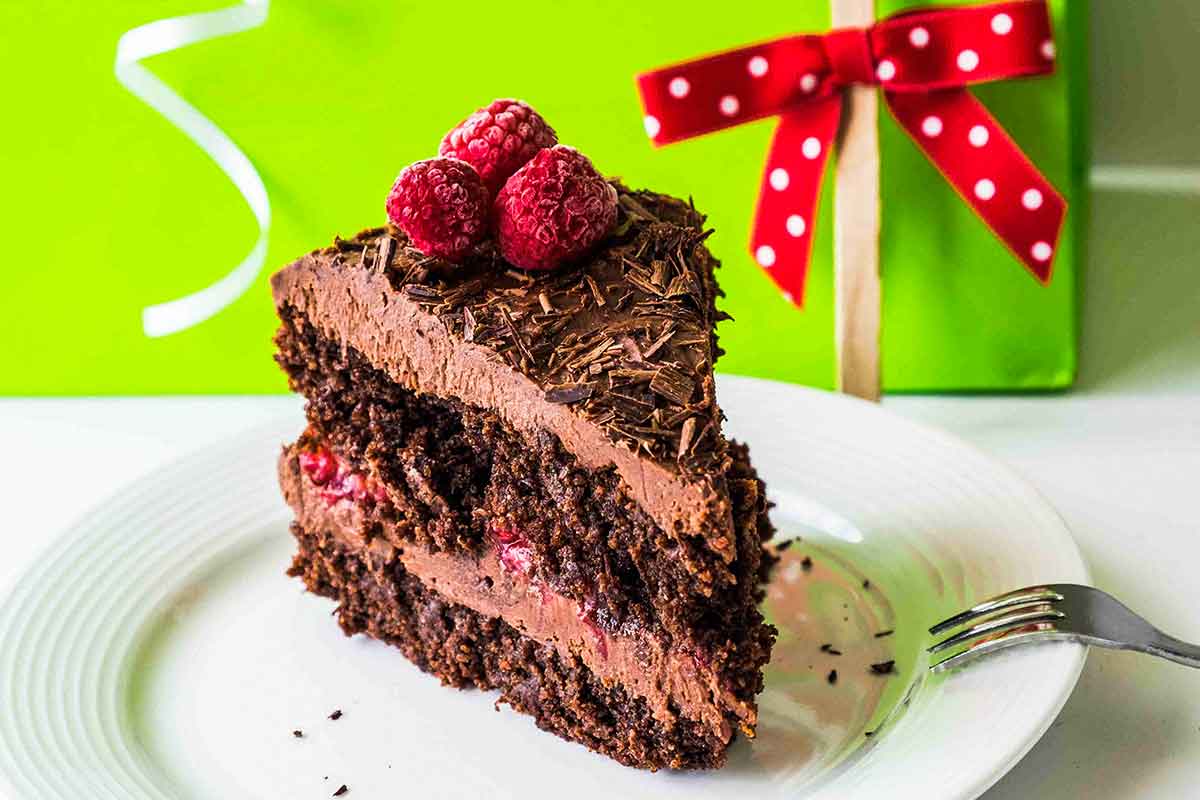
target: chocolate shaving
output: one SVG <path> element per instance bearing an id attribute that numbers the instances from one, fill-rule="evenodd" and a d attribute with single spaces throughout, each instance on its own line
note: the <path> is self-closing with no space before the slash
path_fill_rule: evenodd
<path id="1" fill-rule="evenodd" d="M 595 281 L 593 277 L 589 274 L 585 274 L 584 279 L 592 294 L 598 306 L 602 307 L 606 305 L 606 301 L 604 295 Z"/>
<path id="2" fill-rule="evenodd" d="M 650 389 L 657 394 L 679 405 L 687 405 L 695 389 L 695 382 L 690 378 L 677 369 L 668 366 L 660 369 L 651 382 Z"/>
<path id="3" fill-rule="evenodd" d="M 641 395 L 610 390 L 608 397 L 614 409 L 625 421 L 639 423 L 648 419 L 654 410 L 654 401 L 647 395 Z"/>
<path id="4" fill-rule="evenodd" d="M 501 316 L 506 325 L 515 345 L 528 364 L 533 365 L 535 360 L 529 351 L 522 337 L 516 327 L 512 317 L 509 312 L 505 307 L 501 306 L 499 310 Z"/>
<path id="5" fill-rule="evenodd" d="M 644 351 L 644 359 L 649 359 L 653 357 L 662 346 L 669 342 L 676 332 L 675 326 L 668 325 L 661 335 Z"/>
<path id="6" fill-rule="evenodd" d="M 545 392 L 545 398 L 547 402 L 559 404 L 569 404 L 585 400 L 591 397 L 595 387 L 593 383 L 578 383 L 553 387 Z"/>
<path id="7" fill-rule="evenodd" d="M 555 309 L 548 296 L 545 292 L 540 292 L 538 295 L 538 301 L 545 314 L 550 314 L 554 313 Z"/>
<path id="8" fill-rule="evenodd" d="M 442 294 L 438 289 L 420 284 L 406 284 L 404 288 L 405 293 L 411 297 L 419 300 L 432 301 L 440 301 L 442 298 Z"/>
<path id="9" fill-rule="evenodd" d="M 689 451 L 691 447 L 696 425 L 696 418 L 690 415 L 682 424 L 677 455 L 677 459 L 682 460 Z"/>
<path id="10" fill-rule="evenodd" d="M 394 241 L 390 235 L 384 235 L 381 239 L 375 264 L 375 269 L 381 272 L 386 271 L 390 266 L 394 245 Z"/>
<path id="11" fill-rule="evenodd" d="M 463 312 L 463 337 L 466 342 L 472 342 L 475 340 L 476 328 L 476 320 L 473 313 L 469 307 L 464 307 Z"/>

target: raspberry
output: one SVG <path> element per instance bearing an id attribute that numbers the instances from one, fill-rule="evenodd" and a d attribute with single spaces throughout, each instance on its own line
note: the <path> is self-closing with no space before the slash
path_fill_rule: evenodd
<path id="1" fill-rule="evenodd" d="M 496 198 L 495 209 L 497 236 L 502 256 L 512 264 L 529 270 L 550 270 L 564 262 L 581 256 L 606 235 L 615 224 L 617 213 L 617 192 L 595 169 L 589 159 L 571 147 L 558 145 L 541 151 L 527 164 L 510 177 Z"/>
<path id="2" fill-rule="evenodd" d="M 522 101 L 510 99 L 500 99 L 475 112 L 446 134 L 439 147 L 439 155 L 458 158 L 474 166 L 493 196 L 509 177 L 533 157 L 539 150 L 554 146 L 557 142 L 556 133 L 536 111 Z"/>
<path id="3" fill-rule="evenodd" d="M 434 158 L 410 164 L 400 172 L 387 198 L 386 208 L 389 219 L 409 236 L 414 246 L 426 255 L 454 262 L 460 261 L 486 234 L 489 202 L 489 192 L 472 166 L 455 158 Z"/>

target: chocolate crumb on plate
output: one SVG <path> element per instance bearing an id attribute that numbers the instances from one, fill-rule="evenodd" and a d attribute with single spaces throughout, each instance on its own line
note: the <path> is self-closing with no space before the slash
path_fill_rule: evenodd
<path id="1" fill-rule="evenodd" d="M 801 561 L 801 565 L 802 569 L 806 571 L 811 570 L 813 563 L 812 559 L 809 556 L 805 556 Z"/>
<path id="2" fill-rule="evenodd" d="M 331 713 L 328 718 L 331 720 L 336 721 L 342 717 L 343 713 L 341 709 L 337 709 Z"/>
<path id="3" fill-rule="evenodd" d="M 296 729 L 292 731 L 293 737 L 298 738 L 303 738 L 304 735 L 302 730 Z"/>
<path id="4" fill-rule="evenodd" d="M 870 670 L 873 674 L 882 675 L 890 674 L 894 672 L 894 659 L 881 662 L 870 664 Z"/>
<path id="5" fill-rule="evenodd" d="M 349 790 L 347 784 L 343 784 L 331 795 L 334 797 L 338 797 L 346 794 Z"/>
<path id="6" fill-rule="evenodd" d="M 837 683 L 838 675 L 837 670 L 835 669 L 828 672 L 827 679 L 828 683 L 832 685 Z"/>

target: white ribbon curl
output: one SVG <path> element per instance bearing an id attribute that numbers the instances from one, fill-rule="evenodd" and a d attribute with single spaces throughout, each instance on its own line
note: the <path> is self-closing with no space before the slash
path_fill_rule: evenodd
<path id="1" fill-rule="evenodd" d="M 144 59 L 203 41 L 252 29 L 263 24 L 268 16 L 270 0 L 244 0 L 240 5 L 218 10 L 158 20 L 127 31 L 118 40 L 114 70 L 118 82 L 183 132 L 215 162 L 241 193 L 255 216 L 259 227 L 258 239 L 249 253 L 233 270 L 216 282 L 198 291 L 172 301 L 145 307 L 142 311 L 143 332 L 149 337 L 161 337 L 187 329 L 215 315 L 235 301 L 253 284 L 265 262 L 270 222 L 270 204 L 264 183 L 249 159 L 226 134 L 139 62 Z"/>

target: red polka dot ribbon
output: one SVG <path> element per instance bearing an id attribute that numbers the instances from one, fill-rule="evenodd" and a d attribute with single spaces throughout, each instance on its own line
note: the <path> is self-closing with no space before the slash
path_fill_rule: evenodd
<path id="1" fill-rule="evenodd" d="M 796 305 L 801 304 L 822 172 L 838 131 L 844 87 L 851 84 L 880 85 L 890 112 L 968 204 L 1040 282 L 1048 282 L 1067 203 L 967 88 L 969 84 L 1052 73 L 1056 54 L 1045 0 L 1019 0 L 979 6 L 911 11 L 882 20 L 868 29 L 839 29 L 823 35 L 797 35 L 723 53 L 639 75 L 638 82 L 645 113 L 645 129 L 655 145 L 662 145 L 769 116 L 780 117 L 765 167 L 751 242 L 752 255 Z"/>

